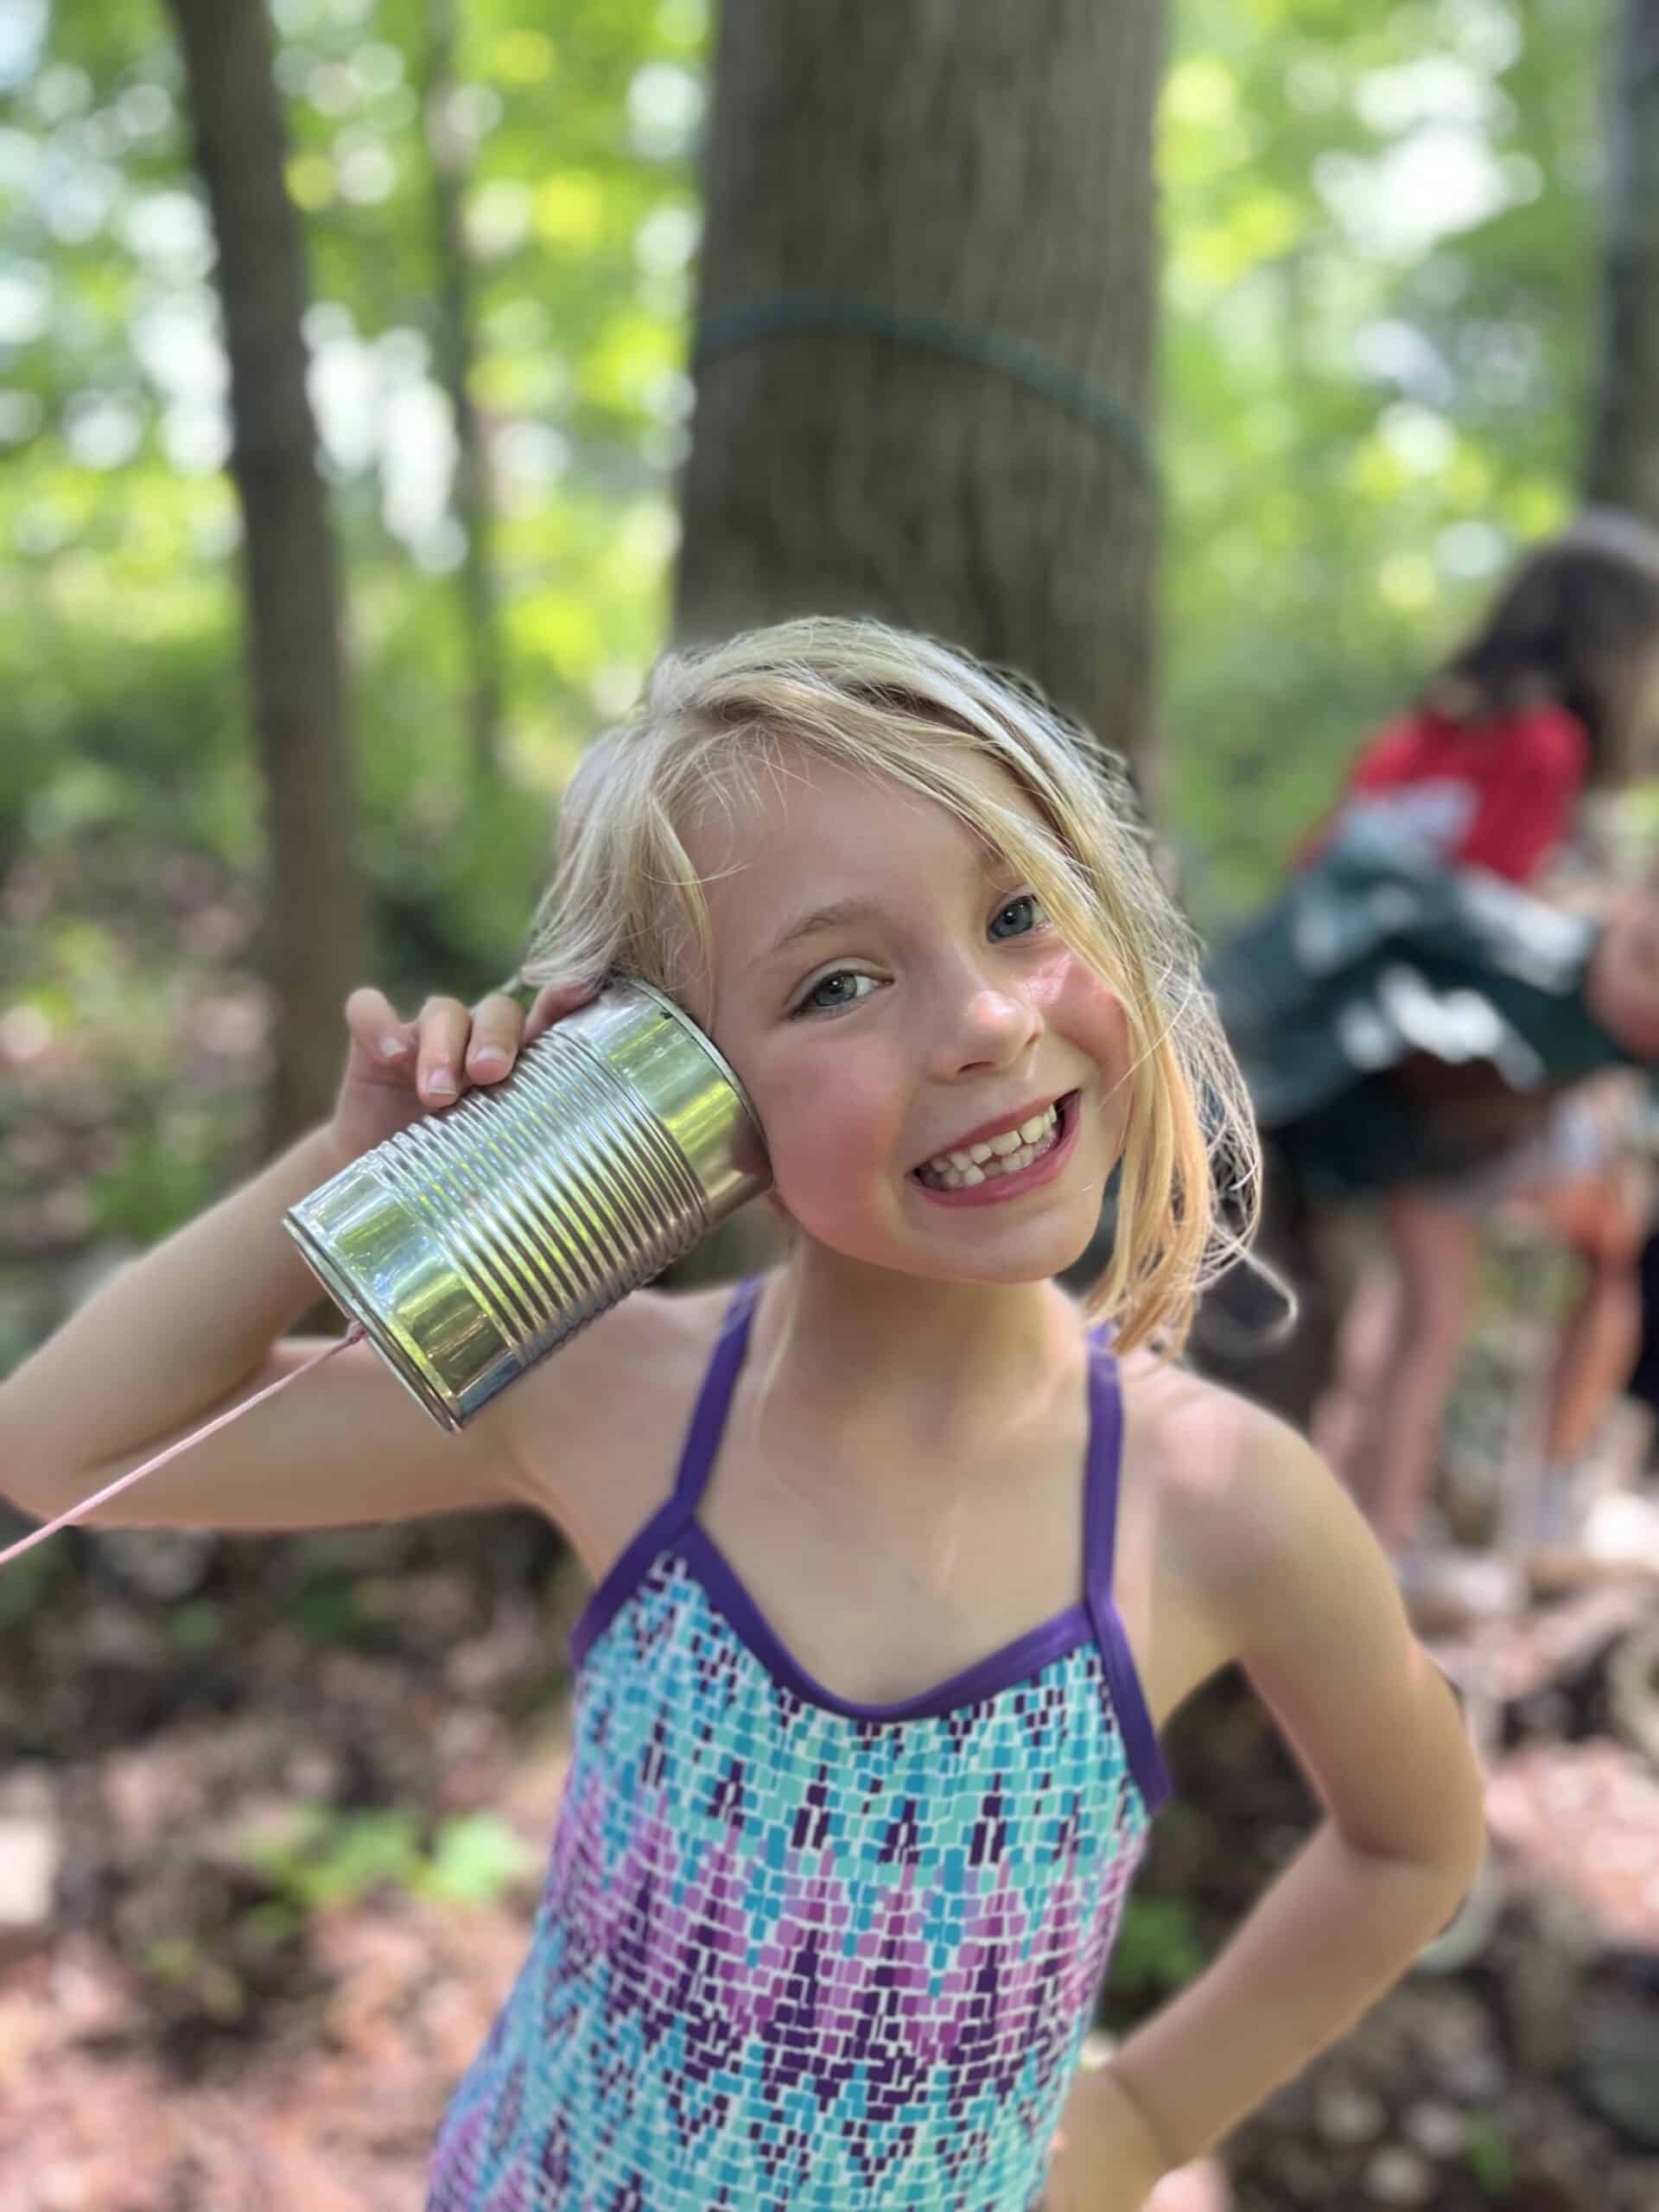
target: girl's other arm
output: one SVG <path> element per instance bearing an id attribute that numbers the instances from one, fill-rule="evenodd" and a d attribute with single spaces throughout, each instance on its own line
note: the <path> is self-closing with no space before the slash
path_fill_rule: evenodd
<path id="1" fill-rule="evenodd" d="M 1452 1694 L 1411 1631 L 1388 1562 L 1344 1490 L 1300 1438 L 1269 1416 L 1205 1385 L 1204 1414 L 1217 1478 L 1179 1509 L 1193 1527 L 1185 1550 L 1230 1647 L 1278 1721 L 1327 1814 L 1311 1840 L 1260 1900 L 1217 1959 L 1196 1981 L 1128 2038 L 1104 2069 L 1078 2076 L 1062 2128 L 1084 2143 L 1142 2133 L 1166 2169 L 1197 2158 L 1350 2026 L 1399 1977 L 1455 1913 L 1477 1874 L 1485 1843 L 1482 1779 Z M 1086 2212 L 1118 2204 L 1102 2175 L 1097 2194 L 1081 2169 L 1065 2205 Z"/>
<path id="2" fill-rule="evenodd" d="M 301 1367 L 328 1341 L 283 1336 L 320 1299 L 321 1288 L 283 1224 L 284 1211 L 351 1160 L 440 1103 L 427 1080 L 441 1060 L 461 1071 L 470 1047 L 495 1044 L 511 1065 L 522 1041 L 554 1015 L 544 997 L 531 1017 L 505 996 L 484 1001 L 475 1020 L 456 1001 L 431 1001 L 416 1024 L 401 1024 L 378 992 L 359 992 L 347 1005 L 353 1036 L 336 1115 L 237 1190 L 141 1258 L 118 1269 L 0 1389 L 0 1493 L 44 1521 Z M 361 1342 L 122 1494 L 91 1517 L 92 1525 L 278 1529 L 353 1523 L 503 1501 L 520 1492 L 510 1391 L 454 1436 L 417 1408 L 367 1344 Z M 566 1370 L 574 1396 L 591 1354 Z M 401 1046 L 395 1059 L 380 1058 L 382 1039 Z"/>

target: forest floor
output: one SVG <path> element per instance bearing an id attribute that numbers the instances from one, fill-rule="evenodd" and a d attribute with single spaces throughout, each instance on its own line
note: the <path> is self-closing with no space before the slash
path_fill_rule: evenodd
<path id="1" fill-rule="evenodd" d="M 569 1757 L 566 1635 L 586 1592 L 551 1532 L 518 1515 L 282 1542 L 70 1535 L 28 1556 L 0 1590 L 0 2212 L 417 2212 L 434 2127 L 519 1965 Z M 1225 2147 L 1236 2212 L 1420 2204 L 1446 2212 L 1659 2212 L 1659 1743 L 1629 1740 L 1648 1711 L 1628 1679 L 1659 1612 L 1659 1590 L 1624 1586 L 1532 1607 L 1484 1656 L 1501 1707 L 1501 1746 L 1491 1768 L 1492 1878 L 1447 1942 L 1452 1955 L 1415 1973 Z M 1307 1794 L 1253 1699 L 1227 1676 L 1193 1702 L 1170 1735 L 1177 1797 L 1158 1821 L 1104 2018 L 1120 2031 L 1213 1948 L 1309 1829 Z M 1436 1649 L 1454 1672 L 1470 1656 L 1453 1638 Z"/>

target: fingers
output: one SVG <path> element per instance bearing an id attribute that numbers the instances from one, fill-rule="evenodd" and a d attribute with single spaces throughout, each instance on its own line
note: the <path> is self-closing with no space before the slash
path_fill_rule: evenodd
<path id="1" fill-rule="evenodd" d="M 427 1001 L 418 1019 L 419 1039 L 416 1077 L 416 1089 L 427 1103 L 438 1108 L 458 1096 L 473 1027 L 473 1017 L 468 1008 L 457 999 L 435 997 Z M 492 1079 L 499 1079 L 505 1066 L 492 1068 Z"/>
<path id="2" fill-rule="evenodd" d="M 475 1009 L 466 1065 L 468 1075 L 479 1082 L 498 1081 L 507 1071 L 520 1052 L 560 1020 L 596 995 L 590 985 L 565 983 L 544 986 L 527 1011 L 515 999 L 503 993 L 490 994 Z"/>
<path id="3" fill-rule="evenodd" d="M 346 1002 L 345 1015 L 352 1036 L 373 1061 L 392 1064 L 407 1057 L 415 1045 L 414 1026 L 401 1020 L 382 991 L 370 985 L 353 989 Z"/>
<path id="4" fill-rule="evenodd" d="M 467 1076 L 477 1084 L 498 1083 L 511 1069 L 524 1039 L 525 1018 L 524 1010 L 513 998 L 494 992 L 480 1001 L 470 1018 L 470 1035 L 467 1042 L 465 1066 Z"/>
<path id="5" fill-rule="evenodd" d="M 598 995 L 593 987 L 583 983 L 560 983 L 543 986 L 532 1003 L 524 1021 L 523 1042 L 527 1045 L 564 1017 Z"/>
<path id="6" fill-rule="evenodd" d="M 353 1039 L 372 1061 L 386 1070 L 390 1079 L 410 1079 L 422 1099 L 435 1109 L 452 1102 L 469 1084 L 486 1086 L 499 1083 L 509 1073 L 523 1048 L 562 1018 L 596 995 L 589 986 L 563 984 L 545 986 L 527 1011 L 505 991 L 489 994 L 473 1009 L 454 998 L 431 996 L 413 1022 L 402 1021 L 383 992 L 372 986 L 359 987 L 346 1000 L 346 1018 Z"/>
<path id="7" fill-rule="evenodd" d="M 455 1094 L 442 1089 L 445 1079 L 461 1069 L 472 1083 L 483 1085 L 499 1083 L 511 1070 L 522 1050 L 554 1023 L 595 995 L 591 987 L 581 984 L 547 985 L 539 994 L 527 1014 L 517 1000 L 502 992 L 490 994 L 470 1013 L 456 1001 L 430 1001 L 422 1017 L 422 1058 L 424 1071 L 429 1039 L 431 1048 L 429 1095 L 440 1099 Z"/>

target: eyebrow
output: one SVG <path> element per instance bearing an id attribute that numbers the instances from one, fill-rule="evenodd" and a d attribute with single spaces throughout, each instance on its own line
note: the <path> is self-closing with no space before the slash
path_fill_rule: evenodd
<path id="1" fill-rule="evenodd" d="M 877 903 L 864 898 L 849 898 L 810 911 L 794 919 L 765 952 L 751 964 L 757 967 L 765 966 L 800 939 L 829 930 L 844 927 L 853 923 L 879 918 L 884 912 Z"/>

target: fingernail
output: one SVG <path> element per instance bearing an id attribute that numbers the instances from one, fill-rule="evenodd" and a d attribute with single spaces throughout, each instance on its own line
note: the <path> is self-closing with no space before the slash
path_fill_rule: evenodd
<path id="1" fill-rule="evenodd" d="M 382 1039 L 378 1046 L 379 1057 L 387 1061 L 401 1057 L 407 1048 L 404 1041 L 394 1039 Z"/>
<path id="2" fill-rule="evenodd" d="M 456 1080 L 452 1072 L 445 1067 L 431 1071 L 427 1077 L 426 1087 L 430 1095 L 453 1095 L 456 1090 Z"/>
<path id="3" fill-rule="evenodd" d="M 470 1056 L 470 1065 L 475 1071 L 499 1070 L 508 1065 L 508 1055 L 504 1050 L 491 1046 L 476 1049 Z"/>

